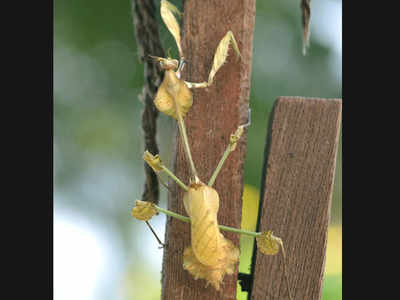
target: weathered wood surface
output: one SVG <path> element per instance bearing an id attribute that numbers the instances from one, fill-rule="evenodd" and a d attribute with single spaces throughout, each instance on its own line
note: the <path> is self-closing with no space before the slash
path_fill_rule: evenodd
<path id="1" fill-rule="evenodd" d="M 212 64 L 215 51 L 220 41 L 228 30 L 232 30 L 242 55 L 242 60 L 238 62 L 232 48 L 230 49 L 227 61 L 217 73 L 212 86 L 206 89 L 193 89 L 194 103 L 185 120 L 192 154 L 200 179 L 207 184 L 229 142 L 230 134 L 236 130 L 238 125 L 246 123 L 248 118 L 253 30 L 255 18 L 255 0 L 244 1 L 240 0 L 223 1 L 213 0 L 185 0 L 184 5 L 183 28 L 183 50 L 187 62 L 182 76 L 186 81 L 195 82 L 207 81 Z M 206 282 L 200 279 L 196 281 L 183 267 L 183 251 L 190 243 L 190 225 L 168 217 L 166 230 L 162 277 L 162 299 L 192 300 L 199 299 L 236 299 L 237 273 L 225 277 L 220 292 L 216 292 L 212 286 L 205 287 Z M 246 148 L 246 131 L 238 144 L 237 148 L 227 159 L 214 185 L 220 196 L 220 205 L 218 218 L 219 224 L 240 227 L 243 183 L 243 170 Z M 180 139 L 176 138 L 176 152 L 173 157 L 175 174 L 186 183 L 188 183 L 189 169 Z M 182 200 L 184 191 L 174 184 L 169 197 L 168 209 L 186 215 Z M 239 235 L 223 232 L 223 234 L 239 247 Z"/>
<path id="2" fill-rule="evenodd" d="M 287 257 L 288 275 L 293 299 L 321 299 L 321 295 L 327 239 L 327 232 L 330 216 L 330 208 L 334 178 L 341 116 L 341 99 L 309 99 L 297 97 L 280 97 L 275 103 L 267 140 L 266 155 L 267 162 L 264 168 L 260 206 L 262 208 L 257 231 L 273 230 L 274 234 L 282 238 L 285 248 Z M 282 259 L 282 255 L 267 256 L 255 251 L 253 255 L 252 272 L 254 276 L 252 291 L 249 298 L 253 300 L 271 299 L 289 299 L 284 278 Z"/>

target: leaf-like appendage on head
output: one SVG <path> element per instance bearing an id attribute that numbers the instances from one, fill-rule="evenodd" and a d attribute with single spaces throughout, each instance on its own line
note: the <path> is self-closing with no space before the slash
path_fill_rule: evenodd
<path id="1" fill-rule="evenodd" d="M 146 221 L 147 221 L 153 217 L 156 213 L 157 215 L 157 211 L 154 204 L 153 203 L 139 200 L 136 200 L 136 206 L 132 209 L 131 214 L 134 217 L 139 220 Z"/>
<path id="2" fill-rule="evenodd" d="M 148 151 L 146 150 L 144 153 L 143 158 L 146 162 L 156 173 L 159 172 L 163 170 L 163 167 L 161 159 L 158 154 L 154 156 Z"/>
<path id="3" fill-rule="evenodd" d="M 179 18 L 182 17 L 182 14 L 176 6 L 166 0 L 161 0 L 161 5 L 165 6 L 167 8 L 173 13 L 179 17 Z"/>
<path id="4" fill-rule="evenodd" d="M 161 0 L 161 7 L 160 11 L 162 19 L 173 36 L 176 42 L 179 52 L 179 54 L 182 58 L 183 54 L 181 47 L 180 27 L 174 15 L 175 14 L 179 16 L 181 16 L 181 14 L 177 8 L 174 5 L 169 2 L 165 0 Z"/>
<path id="5" fill-rule="evenodd" d="M 279 248 L 282 244 L 282 240 L 279 238 L 273 235 L 272 231 L 265 231 L 267 232 L 262 232 L 261 235 L 260 235 L 256 237 L 257 245 L 261 252 L 268 255 L 274 255 L 278 253 L 279 249 Z"/>

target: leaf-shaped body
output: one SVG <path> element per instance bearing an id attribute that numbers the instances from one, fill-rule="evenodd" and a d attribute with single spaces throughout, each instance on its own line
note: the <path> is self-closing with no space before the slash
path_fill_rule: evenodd
<path id="1" fill-rule="evenodd" d="M 211 266 L 217 264 L 222 257 L 221 249 L 223 237 L 219 230 L 217 219 L 217 215 L 219 207 L 219 197 L 217 192 L 212 188 L 203 184 L 190 187 L 188 192 L 184 196 L 184 202 L 185 208 L 191 220 L 191 242 L 193 250 L 197 258 L 202 264 Z"/>
<path id="2" fill-rule="evenodd" d="M 154 102 L 155 105 L 158 110 L 176 119 L 177 119 L 176 107 L 179 109 L 183 118 L 193 104 L 193 98 L 192 93 L 186 85 L 184 81 L 178 78 L 173 70 L 166 70 L 163 81 L 158 90 Z M 175 105 L 174 101 L 176 101 L 176 105 Z"/>
<path id="3" fill-rule="evenodd" d="M 185 249 L 184 254 L 184 268 L 192 274 L 195 279 L 200 278 L 207 280 L 207 284 L 211 283 L 218 291 L 225 274 L 232 274 L 239 259 L 239 249 L 233 245 L 233 243 L 227 239 L 220 233 L 217 220 L 217 215 L 219 207 L 219 197 L 217 192 L 212 188 L 201 183 L 199 184 L 192 184 L 183 199 L 186 212 L 189 216 L 191 221 L 191 246 Z"/>

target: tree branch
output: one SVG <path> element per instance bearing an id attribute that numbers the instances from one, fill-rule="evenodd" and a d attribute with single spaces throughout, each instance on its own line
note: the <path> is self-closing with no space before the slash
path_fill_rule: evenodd
<path id="1" fill-rule="evenodd" d="M 144 86 L 139 99 L 144 105 L 144 110 L 142 114 L 142 126 L 145 145 L 145 149 L 154 154 L 158 154 L 159 152 L 156 140 L 156 121 L 158 113 L 153 104 L 153 100 L 157 91 L 158 87 L 162 81 L 162 71 L 157 66 L 154 61 L 147 59 L 149 54 L 164 57 L 164 53 L 159 36 L 158 30 L 158 26 L 156 18 L 156 7 L 153 0 L 132 0 L 132 13 L 136 39 L 139 51 L 139 57 L 144 65 Z M 145 162 L 144 165 L 146 177 L 144 191 L 142 196 L 142 200 L 151 202 L 157 204 L 159 201 L 159 186 L 156 174 Z"/>

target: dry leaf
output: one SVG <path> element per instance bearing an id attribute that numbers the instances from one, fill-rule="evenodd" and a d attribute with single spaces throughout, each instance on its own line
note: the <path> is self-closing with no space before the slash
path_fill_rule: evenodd
<path id="1" fill-rule="evenodd" d="M 142 200 L 136 200 L 136 206 L 132 209 L 131 214 L 134 217 L 139 220 L 146 221 L 147 221 L 153 217 L 156 213 L 157 215 L 157 211 L 154 204 L 150 202 L 140 201 Z"/>
<path id="2" fill-rule="evenodd" d="M 172 4 L 169 2 L 165 0 L 161 0 L 161 6 L 160 11 L 162 19 L 173 36 L 176 42 L 179 52 L 180 58 L 181 56 L 182 58 L 183 54 L 181 47 L 180 27 L 174 15 L 174 13 L 180 16 L 181 14 L 177 8 Z"/>
<path id="3" fill-rule="evenodd" d="M 213 79 L 215 75 L 219 69 L 225 62 L 228 54 L 229 48 L 230 43 L 232 42 L 233 47 L 238 58 L 242 57 L 241 56 L 237 43 L 232 32 L 233 31 L 228 31 L 221 41 L 220 42 L 215 53 L 214 58 L 213 65 L 211 71 L 209 75 L 208 84 L 209 86 L 213 81 Z"/>
<path id="4" fill-rule="evenodd" d="M 273 231 L 265 231 L 267 232 L 262 232 L 261 235 L 260 235 L 256 237 L 257 245 L 261 252 L 268 255 L 274 255 L 278 253 L 280 245 L 282 245 L 282 240 L 279 238 L 274 236 L 272 232 Z"/>
<path id="5" fill-rule="evenodd" d="M 146 150 L 144 153 L 143 158 L 146 162 L 156 173 L 163 170 L 163 167 L 161 159 L 158 154 L 154 156 L 148 151 Z"/>
<path id="6" fill-rule="evenodd" d="M 186 85 L 184 81 L 178 78 L 173 70 L 166 70 L 165 72 L 164 79 L 158 90 L 155 98 L 154 103 L 156 107 L 159 111 L 168 115 L 176 119 L 178 119 L 176 109 L 179 110 L 183 118 L 191 107 L 193 103 L 193 97 L 192 93 Z"/>
<path id="7" fill-rule="evenodd" d="M 238 261 L 239 257 L 239 249 L 237 248 L 221 234 L 218 226 L 217 217 L 219 206 L 219 197 L 217 192 L 212 188 L 201 183 L 197 184 L 193 184 L 189 187 L 189 191 L 185 193 L 183 201 L 185 209 L 191 220 L 191 246 L 185 250 L 184 257 L 184 268 L 190 272 L 196 278 L 204 278 L 218 290 L 221 282 L 226 274 L 232 274 L 235 265 Z"/>

